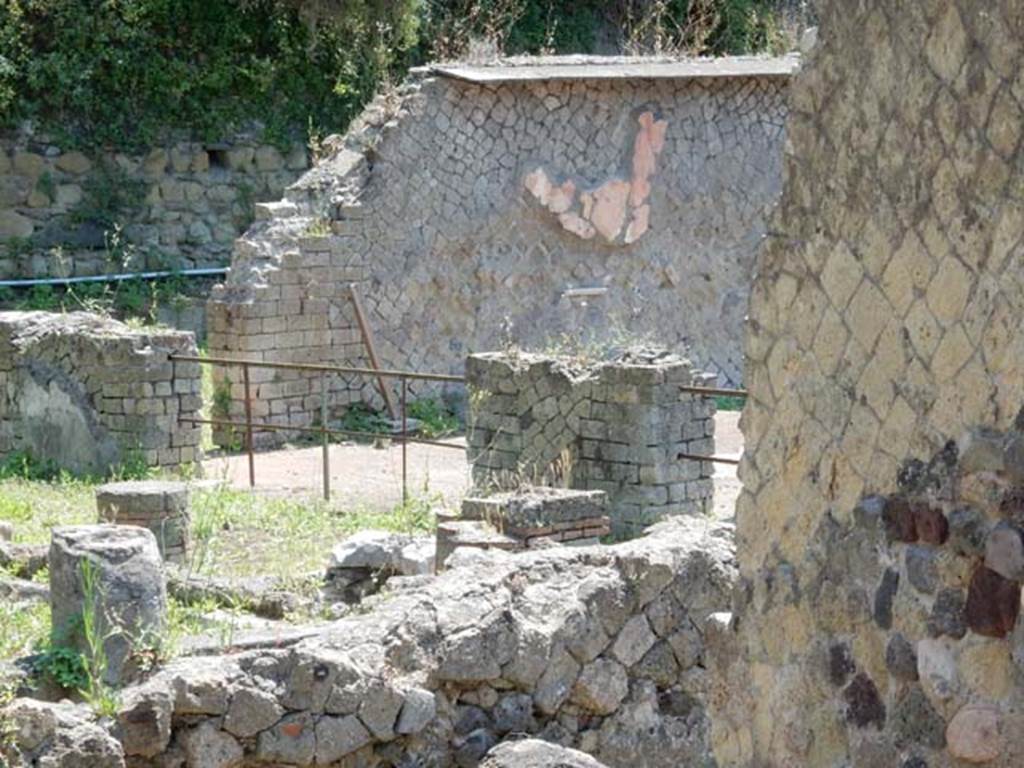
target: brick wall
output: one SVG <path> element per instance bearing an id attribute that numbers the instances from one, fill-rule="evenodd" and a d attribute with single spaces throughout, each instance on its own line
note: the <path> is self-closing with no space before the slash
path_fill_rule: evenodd
<path id="1" fill-rule="evenodd" d="M 177 331 L 136 331 L 116 321 L 88 313 L 0 312 L 0 460 L 19 450 L 75 472 L 100 473 L 137 455 L 151 466 L 174 467 L 200 458 L 200 428 L 178 422 L 181 416 L 197 416 L 202 403 L 199 364 L 169 361 L 169 354 L 196 355 L 194 335 Z"/>
<path id="2" fill-rule="evenodd" d="M 713 491 L 711 463 L 677 459 L 679 453 L 710 455 L 714 452 L 714 401 L 680 392 L 680 385 L 707 385 L 715 376 L 696 372 L 689 360 L 659 353 L 634 353 L 609 362 L 575 366 L 570 359 L 515 353 L 493 353 L 470 356 L 466 364 L 469 393 L 468 448 L 475 486 L 481 487 L 517 485 L 526 482 L 605 491 L 609 496 L 613 533 L 629 535 L 665 516 L 702 513 L 709 510 Z"/>
<path id="3" fill-rule="evenodd" d="M 355 346 L 345 299 L 346 282 L 359 279 L 383 367 L 461 374 L 467 353 L 498 348 L 507 339 L 534 350 L 565 334 L 587 343 L 625 336 L 687 351 L 703 370 L 715 371 L 723 382 L 739 382 L 742 369 L 741 337 L 753 257 L 764 231 L 764 215 L 780 189 L 785 96 L 791 62 L 727 61 L 720 69 L 745 66 L 725 77 L 605 77 L 617 65 L 597 62 L 584 74 L 546 79 L 524 64 L 525 79 L 486 85 L 419 71 L 392 97 L 376 99 L 336 146 L 336 153 L 305 174 L 278 203 L 257 206 L 259 221 L 237 242 L 225 286 L 213 292 L 209 306 L 210 348 L 214 354 L 340 364 L 366 364 L 364 349 Z M 303 412 L 299 400 L 308 393 L 297 385 L 275 416 L 291 415 L 300 425 L 319 416 Z M 312 228 L 328 234 L 329 256 L 300 242 Z M 291 332 L 287 324 L 318 323 L 285 342 L 268 334 Z M 351 399 L 375 399 L 372 382 L 360 382 Z M 236 398 L 233 413 L 240 416 L 243 404 Z M 346 396 L 339 388 L 334 401 L 340 405 Z"/>

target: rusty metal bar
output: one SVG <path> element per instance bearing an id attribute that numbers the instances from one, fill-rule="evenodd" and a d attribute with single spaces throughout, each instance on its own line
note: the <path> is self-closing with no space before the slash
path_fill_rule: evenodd
<path id="1" fill-rule="evenodd" d="M 362 308 L 361 298 L 355 283 L 350 283 L 348 287 L 353 307 L 370 363 L 371 368 L 376 371 L 380 371 L 381 369 L 375 346 L 373 335 Z M 394 404 L 384 376 L 378 375 L 377 379 L 380 391 L 390 418 L 394 420 L 396 416 Z"/>
<path id="2" fill-rule="evenodd" d="M 408 504 L 407 467 L 407 455 L 408 435 L 407 412 L 407 393 L 408 389 L 406 377 L 401 377 L 401 418 L 402 440 L 402 484 L 403 504 Z"/>
<path id="3" fill-rule="evenodd" d="M 328 426 L 328 391 L 326 373 L 321 373 L 321 421 L 322 443 L 323 473 L 323 490 L 325 502 L 330 500 L 330 473 L 329 450 L 329 436 L 327 432 Z"/>
<path id="4" fill-rule="evenodd" d="M 743 389 L 735 389 L 679 385 L 680 391 L 692 394 L 711 396 L 720 396 L 744 398 L 748 397 L 748 391 Z"/>
<path id="5" fill-rule="evenodd" d="M 740 465 L 740 460 L 727 457 L 717 456 L 707 456 L 683 453 L 677 454 L 677 459 L 686 459 L 704 461 L 734 465 Z"/>
<path id="6" fill-rule="evenodd" d="M 319 435 L 324 432 L 331 436 L 376 438 L 389 437 L 387 433 L 380 433 L 333 429 L 324 430 L 319 427 L 308 427 L 271 424 L 263 422 L 253 422 L 254 431 L 288 431 L 308 433 Z M 205 419 L 183 416 L 178 419 L 183 423 L 233 427 L 246 427 L 246 422 L 217 419 Z M 421 438 L 407 437 L 409 443 L 426 445 L 462 451 L 466 449 L 464 445 L 455 444 Z"/>
<path id="7" fill-rule="evenodd" d="M 249 475 L 250 488 L 255 488 L 255 476 L 254 451 L 252 409 L 249 368 L 248 364 L 242 364 L 243 374 L 245 401 L 244 399 L 246 432 L 246 446 L 248 455 Z"/>
<path id="8" fill-rule="evenodd" d="M 357 375 L 380 376 L 391 378 L 405 377 L 409 379 L 458 383 L 466 383 L 465 377 L 444 374 L 420 373 L 409 371 L 336 366 L 311 364 L 268 362 L 255 360 L 212 357 L 200 357 L 180 355 L 168 355 L 168 360 L 203 364 L 247 366 L 272 369 L 335 373 L 345 375 Z"/>

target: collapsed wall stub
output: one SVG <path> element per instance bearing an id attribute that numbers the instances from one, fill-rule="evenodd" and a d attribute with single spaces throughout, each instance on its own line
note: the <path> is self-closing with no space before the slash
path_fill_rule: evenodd
<path id="1" fill-rule="evenodd" d="M 301 178 L 280 203 L 257 206 L 260 220 L 236 245 L 230 275 L 209 301 L 211 353 L 243 358 L 343 364 L 366 360 L 346 287 L 354 281 L 362 295 L 384 367 L 460 373 L 466 354 L 514 341 L 529 349 L 556 339 L 649 337 L 674 349 L 687 342 L 698 365 L 734 383 L 741 379 L 741 331 L 754 255 L 764 231 L 764 213 L 780 191 L 785 93 L 794 58 L 682 62 L 573 58 L 528 60 L 493 66 L 436 67 L 418 71 L 396 95 L 376 99 L 335 148 L 335 154 Z M 319 415 L 320 383 L 316 375 L 253 370 L 257 416 L 281 424 L 307 425 Z M 331 406 L 343 407 L 354 401 L 378 402 L 373 379 L 331 382 Z M 219 371 L 220 381 L 230 381 L 232 415 L 243 414 L 239 371 Z"/>
<path id="2" fill-rule="evenodd" d="M 735 575 L 731 525 L 680 517 L 657 526 L 648 537 L 611 547 L 566 547 L 515 555 L 491 553 L 475 565 L 460 565 L 432 580 L 397 589 L 370 612 L 344 618 L 309 638 L 286 647 L 174 661 L 142 684 L 121 690 L 118 715 L 91 727 L 84 715 L 55 721 L 51 705 L 20 699 L 5 711 L 14 743 L 0 745 L 0 754 L 12 748 L 28 767 L 58 763 L 68 752 L 98 765 L 167 766 L 474 765 L 500 740 L 526 734 L 585 751 L 611 767 L 635 766 L 638 755 L 651 768 L 709 764 L 706 694 L 717 633 L 707 618 L 727 606 Z M 94 738 L 71 740 L 89 731 Z"/>
<path id="3" fill-rule="evenodd" d="M 823 0 L 818 47 L 791 86 L 785 189 L 752 291 L 747 344 L 749 400 L 743 418 L 746 448 L 740 472 L 744 488 L 737 507 L 739 660 L 713 714 L 713 738 L 721 765 L 1016 766 L 1024 760 L 1024 673 L 1020 619 L 1021 484 L 1019 418 L 1024 401 L 1022 139 L 1024 132 L 1024 6 L 1015 2 L 846 2 Z"/>
<path id="4" fill-rule="evenodd" d="M 681 514 L 701 514 L 709 511 L 713 495 L 712 462 L 679 458 L 680 454 L 711 456 L 714 451 L 714 400 L 685 392 L 681 387 L 712 385 L 715 375 L 697 372 L 688 359 L 656 350 L 633 350 L 601 362 L 581 363 L 570 358 L 517 352 L 471 355 L 465 364 L 469 398 L 467 446 L 474 484 L 484 490 L 525 484 L 551 484 L 607 492 L 613 533 L 633 536 L 660 518 Z"/>
<path id="5" fill-rule="evenodd" d="M 199 459 L 200 428 L 182 421 L 182 417 L 198 417 L 202 400 L 199 365 L 169 360 L 170 354 L 197 355 L 192 333 L 167 330 L 135 330 L 117 321 L 90 313 L 0 312 L 0 458 L 20 450 L 71 471 L 101 474 L 136 454 L 150 466 L 176 467 Z"/>

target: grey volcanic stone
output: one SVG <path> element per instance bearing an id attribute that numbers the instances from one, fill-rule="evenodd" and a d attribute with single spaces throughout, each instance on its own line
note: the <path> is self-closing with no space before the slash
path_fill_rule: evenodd
<path id="1" fill-rule="evenodd" d="M 365 726 L 353 714 L 343 717 L 324 716 L 317 722 L 315 730 L 316 742 L 316 762 L 321 765 L 332 764 L 372 742 L 373 738 Z"/>
<path id="2" fill-rule="evenodd" d="M 525 739 L 504 742 L 491 749 L 480 764 L 480 768 L 604 768 L 604 765 L 586 753 L 535 739 Z"/>
<path id="3" fill-rule="evenodd" d="M 435 695 L 430 691 L 419 688 L 415 688 L 404 692 L 404 702 L 395 729 L 397 733 L 405 735 L 418 733 L 423 730 L 436 715 L 437 707 Z"/>
<path id="4" fill-rule="evenodd" d="M 914 681 L 918 680 L 917 657 L 914 648 L 908 640 L 900 633 L 895 633 L 890 639 L 886 648 L 886 666 L 890 673 L 897 678 L 908 681 Z"/>
<path id="5" fill-rule="evenodd" d="M 529 694 L 514 693 L 502 696 L 493 710 L 494 725 L 497 733 L 503 735 L 513 732 L 517 733 L 532 732 L 537 725 L 533 715 L 533 699 Z"/>
<path id="6" fill-rule="evenodd" d="M 462 768 L 474 768 L 493 746 L 497 743 L 497 739 L 493 732 L 482 727 L 470 733 L 457 748 L 454 755 L 455 763 Z"/>
<path id="7" fill-rule="evenodd" d="M 945 722 L 929 701 L 920 686 L 914 686 L 909 688 L 896 702 L 891 715 L 891 724 L 897 746 L 903 747 L 914 744 L 920 744 L 933 749 L 942 749 L 945 745 Z"/>
<path id="8" fill-rule="evenodd" d="M 938 582 L 938 576 L 935 553 L 932 548 L 917 546 L 907 546 L 905 553 L 905 561 L 908 580 L 913 587 L 923 593 L 929 594 L 934 593 Z"/>
<path id="9" fill-rule="evenodd" d="M 965 615 L 966 605 L 966 598 L 961 590 L 953 589 L 942 589 L 933 603 L 932 612 L 927 621 L 927 628 L 930 635 L 935 636 L 946 635 L 957 639 L 962 638 L 966 634 L 967 626 Z"/>
<path id="10" fill-rule="evenodd" d="M 241 764 L 244 752 L 241 746 L 235 738 L 219 729 L 212 723 L 207 721 L 185 732 L 182 740 L 189 768 L 232 768 Z"/>
<path id="11" fill-rule="evenodd" d="M 67 702 L 49 703 L 24 698 L 16 700 L 0 713 L 0 719 L 10 731 L 5 730 L 5 735 L 10 733 L 12 743 L 2 745 L 13 747 L 26 766 L 51 766 L 62 768 L 126 768 L 122 746 L 102 727 L 93 721 L 93 716 L 87 708 Z"/>
<path id="12" fill-rule="evenodd" d="M 1019 581 L 1024 580 L 1024 540 L 1019 529 L 1009 523 L 1001 522 L 988 535 L 985 547 L 985 566 L 994 571 L 1004 578 L 1013 581 Z"/>
<path id="13" fill-rule="evenodd" d="M 158 686 L 137 688 L 128 694 L 122 703 L 122 708 L 118 715 L 116 733 L 127 756 L 155 757 L 166 749 L 171 735 L 171 720 L 173 709 L 173 696 L 170 691 Z"/>
<path id="14" fill-rule="evenodd" d="M 657 641 L 657 636 L 652 632 L 646 616 L 639 614 L 629 619 L 621 631 L 612 647 L 612 654 L 623 664 L 628 667 L 638 662 L 651 648 Z"/>
<path id="15" fill-rule="evenodd" d="M 224 729 L 238 737 L 250 737 L 271 726 L 280 719 L 284 711 L 274 696 L 260 690 L 249 688 L 240 688 L 233 695 L 224 720 Z"/>
<path id="16" fill-rule="evenodd" d="M 105 681 L 110 684 L 117 684 L 126 672 L 134 641 L 160 636 L 164 626 L 167 602 L 163 565 L 154 535 L 148 529 L 126 526 L 93 525 L 53 528 L 50 552 L 50 579 L 53 638 L 56 643 L 70 644 L 86 653 L 88 649 L 81 627 L 82 611 L 87 598 L 83 576 L 86 569 L 91 570 L 95 577 L 94 591 L 90 598 L 94 604 L 98 635 L 104 637 L 103 650 L 106 656 Z"/>
<path id="17" fill-rule="evenodd" d="M 624 666 L 611 659 L 598 659 L 584 668 L 573 690 L 571 700 L 585 709 L 600 715 L 610 714 L 615 711 L 628 693 L 628 677 Z"/>
<path id="18" fill-rule="evenodd" d="M 262 762 L 278 762 L 303 766 L 313 764 L 316 748 L 315 721 L 310 714 L 303 712 L 286 716 L 272 728 L 261 733 L 258 738 L 256 755 Z"/>

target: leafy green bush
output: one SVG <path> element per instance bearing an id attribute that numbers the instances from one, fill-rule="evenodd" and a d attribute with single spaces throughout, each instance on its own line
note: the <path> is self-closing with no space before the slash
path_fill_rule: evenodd
<path id="1" fill-rule="evenodd" d="M 88 678 L 84 656 L 76 649 L 60 645 L 52 645 L 44 648 L 37 658 L 34 665 L 37 673 L 52 680 L 65 689 L 77 691 L 86 687 L 88 683 Z"/>
<path id="2" fill-rule="evenodd" d="M 257 120 L 264 125 L 268 139 L 281 141 L 300 130 L 316 136 L 341 131 L 381 85 L 399 79 L 407 67 L 431 59 L 463 56 L 474 40 L 489 39 L 501 53 L 590 52 L 616 46 L 639 52 L 659 51 L 710 54 L 758 52 L 778 45 L 778 9 L 782 0 L 0 0 L 0 128 L 31 118 L 66 144 L 141 148 L 177 132 L 203 140 L 216 140 Z"/>
<path id="3" fill-rule="evenodd" d="M 364 403 L 357 403 L 347 408 L 339 424 L 341 430 L 353 432 L 376 434 L 391 434 L 391 421 L 383 414 L 373 410 Z"/>
<path id="4" fill-rule="evenodd" d="M 408 407 L 408 415 L 420 422 L 420 431 L 423 436 L 431 439 L 451 434 L 457 431 L 461 426 L 457 416 L 438 400 L 431 398 L 423 398 L 410 403 Z"/>
<path id="5" fill-rule="evenodd" d="M 745 398 L 737 396 L 715 396 L 714 399 L 717 411 L 726 412 L 739 412 L 743 410 L 745 403 Z"/>
<path id="6" fill-rule="evenodd" d="M 343 0 L 324 24 L 309 16 L 312 4 L 259 0 L 0 0 L 0 124 L 35 116 L 65 140 L 94 145 L 142 146 L 155 142 L 166 130 L 180 129 L 201 138 L 215 139 L 257 117 L 266 124 L 270 136 L 283 138 L 289 130 L 311 124 L 331 130 L 341 129 L 372 93 L 389 68 L 415 38 L 414 0 Z"/>

